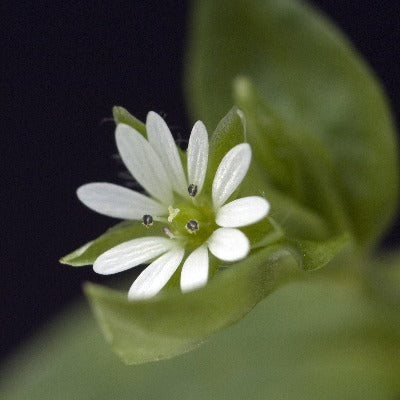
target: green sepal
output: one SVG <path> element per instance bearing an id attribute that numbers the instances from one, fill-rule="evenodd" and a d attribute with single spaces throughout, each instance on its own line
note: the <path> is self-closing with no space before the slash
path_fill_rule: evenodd
<path id="1" fill-rule="evenodd" d="M 293 250 L 292 254 L 297 260 L 300 267 L 307 271 L 315 270 L 324 267 L 329 262 L 347 245 L 351 244 L 351 237 L 349 234 L 345 233 L 332 238 L 326 241 L 320 242 L 305 240 L 287 240 L 287 243 L 291 246 Z"/>
<path id="2" fill-rule="evenodd" d="M 262 248 L 277 242 L 284 238 L 284 232 L 281 227 L 272 217 L 266 217 L 257 223 L 239 228 L 250 240 L 251 250 Z"/>
<path id="3" fill-rule="evenodd" d="M 206 191 L 211 189 L 213 180 L 218 167 L 224 156 L 235 146 L 246 141 L 245 124 L 243 114 L 237 107 L 233 107 L 219 122 L 216 128 L 212 134 L 209 141 L 209 151 L 207 172 L 204 185 L 204 190 Z"/>
<path id="4" fill-rule="evenodd" d="M 124 221 L 107 230 L 106 232 L 94 240 L 87 243 L 81 247 L 60 259 L 60 263 L 75 266 L 79 266 L 92 265 L 94 262 L 101 254 L 115 246 L 126 241 L 146 236 L 158 236 L 162 235 L 162 224 L 155 222 L 149 227 L 145 227 L 141 222 L 135 221 Z"/>
<path id="5" fill-rule="evenodd" d="M 120 106 L 114 106 L 112 110 L 113 114 L 113 117 L 116 125 L 120 123 L 123 123 L 133 128 L 146 137 L 146 128 L 145 124 L 131 114 L 124 108 Z"/>

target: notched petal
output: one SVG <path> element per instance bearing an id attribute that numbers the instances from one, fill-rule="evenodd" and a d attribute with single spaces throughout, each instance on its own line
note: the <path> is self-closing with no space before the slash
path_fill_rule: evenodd
<path id="1" fill-rule="evenodd" d="M 93 268 L 96 273 L 107 275 L 121 272 L 149 261 L 162 254 L 174 247 L 175 243 L 168 238 L 158 237 L 144 237 L 142 238 L 134 239 L 116 246 L 99 256 L 94 263 Z"/>
<path id="2" fill-rule="evenodd" d="M 247 256 L 249 252 L 250 248 L 250 244 L 248 239 L 240 230 L 231 228 L 220 228 L 213 232 L 213 233 L 208 240 L 208 246 L 210 250 L 215 256 L 221 260 L 230 262 L 239 260 Z"/>
<path id="3" fill-rule="evenodd" d="M 184 255 L 184 248 L 174 248 L 151 263 L 138 277 L 132 285 L 127 296 L 131 300 L 136 300 L 149 298 L 156 295 L 165 285 L 169 280 L 180 264 Z"/>
<path id="4" fill-rule="evenodd" d="M 251 159 L 251 149 L 248 143 L 242 143 L 232 148 L 224 157 L 218 167 L 212 186 L 212 197 L 215 210 L 222 206 L 225 202 L 239 186 L 246 174 L 250 165 Z"/>
<path id="5" fill-rule="evenodd" d="M 208 161 L 208 153 L 209 147 L 207 129 L 201 121 L 197 121 L 193 127 L 189 140 L 187 152 L 187 162 L 189 183 L 197 187 L 197 193 L 201 192 L 206 174 Z"/>
<path id="6" fill-rule="evenodd" d="M 181 289 L 184 293 L 201 287 L 206 284 L 208 279 L 209 265 L 208 250 L 206 245 L 203 245 L 194 250 L 188 257 L 185 262 L 182 268 L 180 282 Z"/>
<path id="7" fill-rule="evenodd" d="M 132 128 L 124 124 L 119 124 L 116 129 L 116 141 L 119 152 L 126 166 L 130 172 L 139 183 L 147 192 L 158 200 L 163 204 L 167 205 L 171 204 L 173 198 L 171 182 L 159 157 L 151 145 L 142 135 Z"/>
<path id="8" fill-rule="evenodd" d="M 171 182 L 171 184 L 175 191 L 183 195 L 187 195 L 187 182 L 177 148 L 173 137 L 166 123 L 162 117 L 156 113 L 151 111 L 148 114 L 146 123 L 148 140 L 151 145 L 159 157 L 166 170 Z"/>
<path id="9" fill-rule="evenodd" d="M 141 220 L 144 214 L 148 214 L 160 216 L 165 215 L 167 211 L 166 207 L 154 200 L 142 194 L 127 188 L 117 185 L 109 183 L 91 183 L 81 186 L 77 191 L 77 195 L 80 201 L 89 208 L 99 213 L 111 217 L 132 220 Z"/>
<path id="10" fill-rule="evenodd" d="M 270 207 L 269 202 L 263 198 L 258 196 L 250 196 L 235 200 L 222 206 L 218 211 L 216 217 L 216 222 L 219 226 L 226 227 L 240 227 L 252 224 L 262 219 L 268 214 Z"/>

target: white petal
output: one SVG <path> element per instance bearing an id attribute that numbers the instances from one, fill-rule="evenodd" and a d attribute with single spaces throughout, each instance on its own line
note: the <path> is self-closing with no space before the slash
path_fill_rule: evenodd
<path id="1" fill-rule="evenodd" d="M 227 200 L 236 189 L 242 181 L 248 170 L 251 159 L 251 147 L 246 143 L 242 143 L 232 148 L 224 157 L 218 167 L 212 186 L 212 195 L 214 208 L 217 209 Z"/>
<path id="2" fill-rule="evenodd" d="M 132 128 L 124 124 L 118 124 L 116 131 L 116 141 L 119 152 L 127 168 L 134 177 L 145 190 L 154 197 L 167 206 L 171 204 L 173 198 L 171 185 L 166 172 L 158 156 L 150 144 L 142 135 Z"/>
<path id="3" fill-rule="evenodd" d="M 270 207 L 269 203 L 264 198 L 257 196 L 251 196 L 238 199 L 224 205 L 217 211 L 216 222 L 219 226 L 226 227 L 239 227 L 252 224 L 260 220 L 266 216 Z"/>
<path id="4" fill-rule="evenodd" d="M 124 187 L 109 183 L 89 183 L 78 188 L 77 193 L 79 200 L 89 208 L 101 214 L 117 218 L 135 220 L 141 220 L 144 214 L 148 214 L 154 216 L 161 216 L 167 214 L 167 208 L 159 203 L 144 195 Z"/>
<path id="5" fill-rule="evenodd" d="M 249 241 L 243 233 L 237 229 L 229 228 L 220 228 L 215 231 L 208 240 L 208 245 L 211 252 L 218 258 L 224 261 L 236 261 L 245 257 L 248 253 L 250 248 Z"/>
<path id="6" fill-rule="evenodd" d="M 151 263 L 138 277 L 132 285 L 129 291 L 128 296 L 129 299 L 143 299 L 151 297 L 157 294 L 165 285 L 169 280 L 180 264 L 184 255 L 184 248 L 176 248 L 171 250 Z"/>
<path id="7" fill-rule="evenodd" d="M 121 272 L 141 264 L 155 258 L 176 246 L 176 242 L 170 239 L 161 237 L 143 237 L 128 241 L 116 246 L 99 256 L 96 260 L 93 266 L 94 271 L 100 274 L 107 275 Z"/>
<path id="8" fill-rule="evenodd" d="M 206 128 L 201 121 L 197 121 L 193 127 L 189 140 L 187 152 L 187 160 L 189 184 L 193 184 L 197 186 L 197 193 L 200 193 L 203 186 L 204 181 L 207 169 L 209 144 L 208 143 L 208 136 Z"/>
<path id="9" fill-rule="evenodd" d="M 207 283 L 209 266 L 208 251 L 207 246 L 203 245 L 198 248 L 191 253 L 186 260 L 182 268 L 181 274 L 180 285 L 183 292 L 190 291 L 203 286 Z"/>
<path id="10" fill-rule="evenodd" d="M 187 187 L 188 187 L 182 165 L 176 145 L 171 133 L 164 119 L 155 112 L 149 112 L 147 116 L 146 126 L 148 139 L 154 150 L 155 150 L 164 166 L 170 180 L 171 184 L 175 191 L 183 195 L 187 195 Z"/>

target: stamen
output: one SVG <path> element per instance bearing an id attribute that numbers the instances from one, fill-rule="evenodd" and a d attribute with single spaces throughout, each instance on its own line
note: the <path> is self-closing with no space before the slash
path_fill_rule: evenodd
<path id="1" fill-rule="evenodd" d="M 143 216 L 143 223 L 147 228 L 151 226 L 153 223 L 153 217 L 151 215 L 147 215 L 147 214 Z"/>
<path id="2" fill-rule="evenodd" d="M 167 235 L 170 239 L 172 239 L 176 237 L 171 231 L 168 227 L 163 227 L 163 233 Z"/>
<path id="3" fill-rule="evenodd" d="M 188 192 L 191 197 L 195 197 L 197 193 L 198 189 L 197 185 L 193 184 L 190 184 L 188 188 Z"/>
<path id="4" fill-rule="evenodd" d="M 168 209 L 169 214 L 168 218 L 168 222 L 171 223 L 176 216 L 177 216 L 180 211 L 181 210 L 177 208 L 175 209 L 171 206 L 169 206 Z"/>
<path id="5" fill-rule="evenodd" d="M 195 220 L 191 220 L 187 222 L 186 227 L 186 228 L 189 232 L 190 233 L 196 233 L 197 230 L 198 232 L 199 226 L 199 225 L 197 221 Z"/>

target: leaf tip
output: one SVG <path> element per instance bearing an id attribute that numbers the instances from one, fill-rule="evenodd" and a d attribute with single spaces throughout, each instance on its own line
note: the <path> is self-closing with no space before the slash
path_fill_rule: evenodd
<path id="1" fill-rule="evenodd" d="M 120 121 L 121 117 L 126 111 L 122 106 L 116 106 L 116 105 L 112 107 L 112 110 L 113 118 L 116 124 Z"/>

